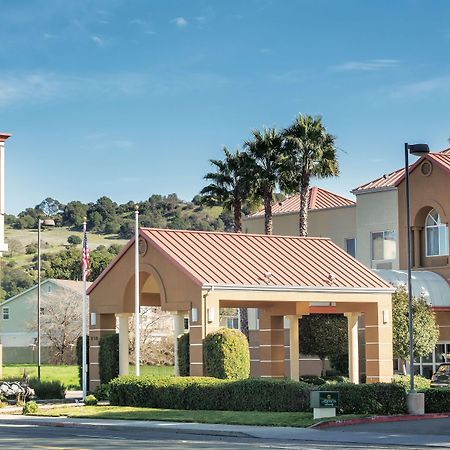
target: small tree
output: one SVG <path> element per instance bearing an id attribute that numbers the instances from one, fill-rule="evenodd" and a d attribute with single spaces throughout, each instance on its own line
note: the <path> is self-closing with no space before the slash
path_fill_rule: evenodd
<path id="1" fill-rule="evenodd" d="M 434 314 L 423 295 L 418 298 L 413 298 L 412 306 L 413 314 L 413 351 L 415 357 L 426 356 L 433 352 L 439 337 L 439 331 Z M 406 374 L 406 361 L 409 360 L 409 328 L 408 305 L 408 295 L 405 286 L 400 286 L 392 296 L 392 314 L 393 336 L 393 351 L 394 357 L 402 359 L 402 371 Z"/>
<path id="2" fill-rule="evenodd" d="M 170 312 L 162 311 L 160 307 L 141 307 L 140 347 L 140 360 L 141 364 L 156 365 L 174 365 L 174 339 L 172 335 L 166 335 L 167 331 L 171 329 L 173 319 Z M 135 324 L 134 320 L 129 320 L 128 324 L 129 332 L 129 348 L 131 360 L 135 362 Z"/>
<path id="3" fill-rule="evenodd" d="M 77 245 L 81 244 L 82 240 L 80 236 L 76 235 L 70 235 L 69 237 L 68 235 L 67 242 L 71 245 Z"/>
<path id="4" fill-rule="evenodd" d="M 322 360 L 322 375 L 325 375 L 325 358 L 338 355 L 344 354 L 348 352 L 348 343 L 347 320 L 343 315 L 333 314 L 313 314 L 303 317 L 300 321 L 299 333 L 300 335 L 300 353 L 307 355 L 316 355 Z"/>
<path id="5" fill-rule="evenodd" d="M 107 383 L 119 375 L 119 334 L 114 333 L 114 334 L 104 336 L 100 338 L 99 359 L 99 365 L 100 383 L 103 384 Z"/>
<path id="6" fill-rule="evenodd" d="M 71 364 L 75 362 L 75 349 L 77 340 L 81 333 L 81 295 L 71 291 L 66 290 L 63 295 L 59 292 L 46 293 L 42 296 L 41 305 L 41 332 L 43 344 L 51 347 L 51 361 L 57 364 Z"/>
<path id="7" fill-rule="evenodd" d="M 205 368 L 208 376 L 225 379 L 245 379 L 249 377 L 250 371 L 250 356 L 248 342 L 246 336 L 238 330 L 225 328 L 221 328 L 216 331 L 208 334 L 204 340 L 203 347 Z"/>

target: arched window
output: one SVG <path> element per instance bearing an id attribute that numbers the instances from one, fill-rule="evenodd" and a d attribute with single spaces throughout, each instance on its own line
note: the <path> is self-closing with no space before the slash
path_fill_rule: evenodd
<path id="1" fill-rule="evenodd" d="M 449 255 L 449 242 L 448 229 L 447 225 L 442 223 L 439 215 L 437 211 L 433 209 L 428 215 L 426 219 L 426 256 L 434 256 Z"/>

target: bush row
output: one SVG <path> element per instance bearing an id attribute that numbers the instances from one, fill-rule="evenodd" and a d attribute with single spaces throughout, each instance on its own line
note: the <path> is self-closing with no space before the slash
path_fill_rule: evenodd
<path id="1" fill-rule="evenodd" d="M 156 378 L 127 376 L 115 379 L 110 384 L 110 401 L 112 405 L 180 409 L 203 410 L 223 410 L 246 411 L 252 410 L 263 411 L 306 411 L 309 407 L 309 393 L 312 387 L 300 382 L 251 379 L 233 381 L 204 377 L 190 377 L 176 378 L 172 377 Z"/>
<path id="2" fill-rule="evenodd" d="M 438 388 L 434 389 L 421 390 L 425 393 L 425 413 L 446 413 L 450 412 L 450 388 Z"/>
<path id="3" fill-rule="evenodd" d="M 158 378 L 139 378 L 129 376 L 115 379 L 110 384 L 110 402 L 114 405 L 197 410 L 266 411 L 310 411 L 309 400 L 311 390 L 331 390 L 340 392 L 341 405 L 340 412 L 344 414 L 398 414 L 407 412 L 406 391 L 401 385 L 395 384 L 380 383 L 365 385 L 355 385 L 347 383 L 336 383 L 329 385 L 314 386 L 306 383 L 283 380 L 252 379 L 233 381 L 202 377 L 176 378 L 172 377 Z"/>

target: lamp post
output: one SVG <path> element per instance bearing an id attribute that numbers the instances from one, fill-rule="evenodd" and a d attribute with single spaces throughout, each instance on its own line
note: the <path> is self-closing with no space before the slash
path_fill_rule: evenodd
<path id="1" fill-rule="evenodd" d="M 428 144 L 412 144 L 404 143 L 405 163 L 405 175 L 406 197 L 407 247 L 407 277 L 408 299 L 409 336 L 410 366 L 410 393 L 415 394 L 414 383 L 414 361 L 413 338 L 413 321 L 412 298 L 411 268 L 412 266 L 411 236 L 410 213 L 410 191 L 409 168 L 409 153 L 420 157 L 430 152 Z"/>
<path id="2" fill-rule="evenodd" d="M 52 227 L 56 225 L 53 219 L 47 219 L 43 220 L 39 218 L 38 221 L 38 274 L 37 297 L 37 348 L 38 352 L 37 359 L 37 371 L 38 379 L 40 382 L 41 368 L 41 350 L 40 321 L 41 299 L 41 227 L 44 226 Z"/>

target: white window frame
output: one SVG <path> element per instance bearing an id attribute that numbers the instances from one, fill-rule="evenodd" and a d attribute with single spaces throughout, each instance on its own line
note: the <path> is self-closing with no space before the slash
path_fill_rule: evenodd
<path id="1" fill-rule="evenodd" d="M 436 209 L 432 209 L 427 215 L 425 221 L 425 251 L 426 257 L 432 257 L 449 256 L 449 244 L 448 240 L 449 234 L 447 225 L 441 222 L 441 218 L 439 213 Z M 431 254 L 433 255 L 428 254 L 428 228 L 436 228 L 438 231 L 438 254 Z M 447 229 L 447 253 L 441 253 L 441 248 L 440 234 L 441 230 Z M 427 225 L 428 219 L 432 212 L 436 212 L 439 222 L 435 225 Z"/>
<path id="2" fill-rule="evenodd" d="M 430 367 L 431 365 L 432 369 L 432 373 L 435 373 L 439 365 L 443 363 L 442 361 L 438 361 L 437 362 L 435 352 L 436 354 L 436 346 L 434 350 L 433 348 L 432 357 L 432 361 L 430 362 L 423 362 L 424 357 L 420 357 L 418 362 L 414 362 L 414 367 L 419 367 L 419 371 L 420 375 L 423 375 L 424 371 L 424 366 Z M 436 345 L 446 345 L 450 347 L 450 341 L 438 341 Z M 450 362 L 450 357 L 449 359 L 448 357 L 446 362 Z"/>
<path id="3" fill-rule="evenodd" d="M 370 249 L 371 261 L 372 263 L 387 262 L 393 262 L 397 260 L 398 253 L 397 236 L 397 230 L 393 229 L 389 229 L 387 230 L 371 231 L 370 234 Z M 388 233 L 393 233 L 394 235 L 395 247 L 395 257 L 390 259 L 374 259 L 373 237 L 374 234 L 378 234 L 380 233 L 384 234 L 383 235 L 383 240 L 385 240 L 385 234 Z"/>
<path id="4" fill-rule="evenodd" d="M 10 320 L 10 308 L 8 307 L 2 307 L 2 320 Z M 7 317 L 4 316 L 6 315 Z"/>

